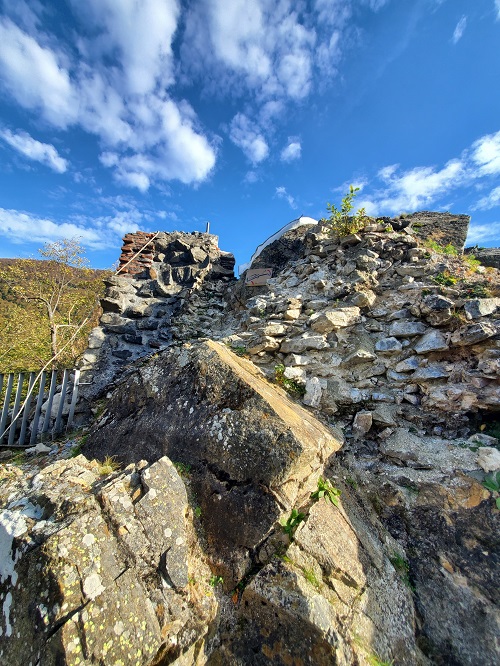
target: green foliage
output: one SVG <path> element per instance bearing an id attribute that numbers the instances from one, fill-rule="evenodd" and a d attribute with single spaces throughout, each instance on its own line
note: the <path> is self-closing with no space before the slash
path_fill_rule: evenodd
<path id="1" fill-rule="evenodd" d="M 180 476 L 182 476 L 189 477 L 191 473 L 191 465 L 180 462 L 174 462 L 173 464 Z"/>
<path id="2" fill-rule="evenodd" d="M 460 296 L 463 298 L 488 298 L 492 296 L 491 292 L 484 284 L 476 283 L 465 283 L 463 287 L 460 292 Z"/>
<path id="3" fill-rule="evenodd" d="M 342 200 L 340 210 L 333 204 L 327 203 L 327 209 L 331 216 L 326 220 L 321 220 L 330 226 L 330 233 L 336 238 L 341 238 L 357 232 L 365 226 L 367 219 L 366 213 L 364 208 L 360 208 L 354 215 L 350 214 L 354 207 L 353 202 L 360 188 L 350 185 L 349 192 Z"/>
<path id="4" fill-rule="evenodd" d="M 450 243 L 445 246 L 443 246 L 431 239 L 428 239 L 424 245 L 430 249 L 440 254 L 455 256 L 459 256 L 459 252 L 455 246 Z"/>
<path id="5" fill-rule="evenodd" d="M 447 270 L 439 273 L 432 277 L 432 281 L 438 284 L 443 286 L 450 287 L 456 284 L 458 280 L 458 278 L 454 276 Z"/>
<path id="6" fill-rule="evenodd" d="M 200 518 L 202 514 L 202 510 L 200 506 L 196 506 L 194 509 L 194 515 L 198 518 Z"/>
<path id="7" fill-rule="evenodd" d="M 391 563 L 400 576 L 403 581 L 410 589 L 410 590 L 414 591 L 414 587 L 410 580 L 410 566 L 408 561 L 402 556 L 398 553 L 395 552 L 390 559 Z"/>
<path id="8" fill-rule="evenodd" d="M 218 585 L 222 585 L 224 581 L 223 577 L 213 574 L 212 574 L 208 582 L 210 586 L 215 587 Z"/>
<path id="9" fill-rule="evenodd" d="M 317 501 L 322 498 L 338 507 L 338 498 L 342 492 L 340 490 L 332 485 L 328 479 L 323 479 L 321 476 L 318 480 L 318 486 L 317 490 L 312 493 L 310 497 L 314 500 Z"/>
<path id="10" fill-rule="evenodd" d="M 290 394 L 294 396 L 301 396 L 305 394 L 305 387 L 301 384 L 294 380 L 287 378 L 284 374 L 285 370 L 285 366 L 283 364 L 275 365 L 275 381 L 281 386 Z"/>
<path id="11" fill-rule="evenodd" d="M 467 254 L 462 257 L 463 261 L 471 270 L 476 271 L 477 269 L 481 264 L 481 262 L 475 258 L 476 257 L 472 254 Z"/>
<path id="12" fill-rule="evenodd" d="M 244 346 L 234 346 L 236 347 L 231 346 L 231 350 L 237 355 L 241 357 L 243 357 L 247 355 L 247 348 Z"/>
<path id="13" fill-rule="evenodd" d="M 496 471 L 498 472 L 493 472 L 485 476 L 484 480 L 482 485 L 490 491 L 496 493 L 500 493 L 500 471 Z M 495 501 L 497 509 L 500 509 L 500 496 L 497 496 Z"/>
<path id="14" fill-rule="evenodd" d="M 76 457 L 81 454 L 81 443 L 79 443 L 71 448 L 70 453 L 70 457 L 72 458 Z"/>
<path id="15" fill-rule="evenodd" d="M 120 464 L 116 461 L 113 456 L 106 456 L 104 461 L 100 462 L 98 470 L 101 476 L 105 476 L 110 474 L 116 471 L 120 468 Z"/>
<path id="16" fill-rule="evenodd" d="M 305 514 L 300 512 L 294 508 L 291 512 L 290 516 L 286 519 L 281 519 L 280 523 L 285 533 L 289 536 L 290 540 L 293 540 L 293 535 L 298 526 L 305 518 Z"/>
<path id="17" fill-rule="evenodd" d="M 0 264 L 0 372 L 28 370 L 37 370 L 57 356 L 57 366 L 73 367 L 86 348 L 89 331 L 96 325 L 99 314 L 99 298 L 104 294 L 103 271 L 90 270 L 82 247 L 77 239 L 67 239 L 47 244 L 39 250 L 42 260 L 28 259 L 2 260 Z"/>
<path id="18" fill-rule="evenodd" d="M 313 569 L 303 568 L 302 567 L 302 571 L 305 578 L 310 584 L 318 590 L 321 588 L 321 584 L 316 575 Z"/>
<path id="19" fill-rule="evenodd" d="M 355 490 L 357 489 L 357 485 L 358 485 L 355 479 L 349 476 L 345 478 L 345 480 L 348 485 L 349 485 Z"/>
<path id="20" fill-rule="evenodd" d="M 384 661 L 379 658 L 376 654 L 371 654 L 367 656 L 368 663 L 372 666 L 393 666 L 394 662 L 393 660 L 388 661 Z"/>

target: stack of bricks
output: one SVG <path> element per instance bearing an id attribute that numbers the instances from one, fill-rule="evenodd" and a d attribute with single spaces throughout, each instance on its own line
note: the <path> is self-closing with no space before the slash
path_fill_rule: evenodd
<path id="1" fill-rule="evenodd" d="M 149 244 L 142 252 L 141 250 L 155 234 L 140 231 L 135 233 L 131 233 L 124 236 L 122 250 L 119 262 L 118 274 L 123 275 L 127 274 L 134 275 L 141 273 L 151 265 L 154 257 L 154 243 Z"/>

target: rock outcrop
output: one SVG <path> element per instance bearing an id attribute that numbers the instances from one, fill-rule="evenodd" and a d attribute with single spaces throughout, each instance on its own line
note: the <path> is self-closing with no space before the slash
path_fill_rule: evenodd
<path id="1" fill-rule="evenodd" d="M 20 469 L 10 466 L 4 467 L 0 492 L 4 508 L 0 515 L 1 584 L 0 591 L 3 607 L 0 642 L 0 659 L 2 664 L 128 664 L 171 663 L 183 654 L 185 660 L 176 663 L 196 663 L 196 655 L 203 650 L 208 630 L 216 618 L 217 605 L 209 584 L 210 572 L 194 531 L 185 487 L 170 460 L 165 457 L 150 465 L 143 461 L 105 477 L 106 468 L 81 456 L 39 467 L 33 465 Z"/>

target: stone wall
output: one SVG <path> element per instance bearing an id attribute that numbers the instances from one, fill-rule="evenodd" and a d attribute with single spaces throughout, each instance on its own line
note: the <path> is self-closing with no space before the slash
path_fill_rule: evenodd
<path id="1" fill-rule="evenodd" d="M 99 326 L 92 331 L 89 340 L 89 347 L 82 361 L 82 380 L 85 386 L 84 395 L 90 400 L 115 378 L 121 368 L 136 359 L 168 346 L 175 340 L 196 338 L 213 333 L 220 323 L 227 287 L 234 279 L 234 258 L 232 254 L 219 250 L 217 236 L 204 233 L 161 232 L 157 234 L 139 232 L 125 235 L 118 273 L 105 281 L 106 293 L 101 302 L 103 310 Z M 144 244 L 151 243 L 143 250 Z"/>

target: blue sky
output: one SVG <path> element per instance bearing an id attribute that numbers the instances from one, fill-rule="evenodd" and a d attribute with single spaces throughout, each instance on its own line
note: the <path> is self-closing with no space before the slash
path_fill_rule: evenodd
<path id="1" fill-rule="evenodd" d="M 326 201 L 338 203 L 351 182 L 361 188 L 357 202 L 374 215 L 391 215 L 418 210 L 448 210 L 473 216 L 469 244 L 500 246 L 500 0 L 191 0 L 0 0 L 0 256 L 31 256 L 45 242 L 80 236 L 94 267 L 108 267 L 118 258 L 123 234 L 134 230 L 203 231 L 208 220 L 223 250 L 235 252 L 238 264 L 248 260 L 256 246 L 286 223 L 302 214 L 316 218 L 326 215 Z"/>

